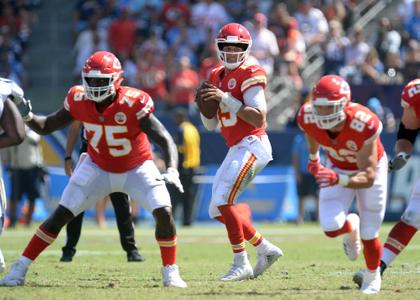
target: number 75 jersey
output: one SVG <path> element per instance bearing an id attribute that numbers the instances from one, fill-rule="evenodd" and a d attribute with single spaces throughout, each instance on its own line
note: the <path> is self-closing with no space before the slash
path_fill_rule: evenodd
<path id="1" fill-rule="evenodd" d="M 115 99 L 105 110 L 101 112 L 97 110 L 95 102 L 87 99 L 82 86 L 74 86 L 69 91 L 64 102 L 64 108 L 67 109 L 73 118 L 83 123 L 88 143 L 88 153 L 92 160 L 102 169 L 109 172 L 118 173 L 122 173 L 132 169 L 147 160 L 152 160 L 150 144 L 146 134 L 141 130 L 140 125 L 141 119 L 152 113 L 154 107 L 153 102 L 149 95 L 143 91 L 127 87 L 120 87 L 117 92 Z"/>
<path id="2" fill-rule="evenodd" d="M 310 137 L 323 147 L 326 151 L 328 157 L 334 166 L 344 170 L 358 170 L 356 154 L 366 144 L 373 142 L 377 143 L 377 150 L 378 162 L 384 154 L 384 149 L 379 137 L 382 130 L 382 124 L 378 117 L 366 107 L 360 104 L 350 102 L 344 109 L 346 116 L 344 127 L 337 137 L 333 139 L 328 135 L 327 130 L 321 129 L 317 126 L 312 111 L 312 106 L 310 102 L 306 102 L 300 109 L 298 113 L 297 120 L 299 127 Z"/>

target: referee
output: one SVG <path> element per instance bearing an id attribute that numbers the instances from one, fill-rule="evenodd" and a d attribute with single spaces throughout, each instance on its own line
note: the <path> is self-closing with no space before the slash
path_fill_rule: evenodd
<path id="1" fill-rule="evenodd" d="M 127 254 L 127 262 L 143 262 L 145 259 L 138 251 L 136 246 L 134 228 L 130 209 L 130 201 L 127 195 L 123 193 L 116 192 L 110 194 L 110 198 L 115 211 L 117 226 L 119 231 L 121 244 L 123 249 Z M 65 262 L 71 262 L 76 252 L 76 246 L 79 240 L 81 234 L 81 230 L 84 213 L 83 211 L 67 224 L 66 231 L 67 237 L 65 246 L 62 249 L 62 256 L 60 261 Z M 73 168 L 73 163 L 71 158 L 71 154 L 76 143 L 81 125 L 80 121 L 74 121 L 69 128 L 67 139 L 65 163 L 65 170 L 67 175 L 71 176 Z M 83 153 L 87 152 L 87 142 L 84 136 L 84 130 L 82 130 L 82 144 L 79 155 Z"/>

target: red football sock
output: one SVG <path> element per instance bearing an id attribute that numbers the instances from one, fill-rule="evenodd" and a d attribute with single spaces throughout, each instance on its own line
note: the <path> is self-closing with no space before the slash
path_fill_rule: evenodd
<path id="1" fill-rule="evenodd" d="M 263 237 L 246 218 L 239 214 L 240 217 L 242 222 L 242 227 L 244 235 L 244 238 L 255 247 L 259 245 L 262 241 Z M 221 216 L 215 217 L 215 219 L 219 221 L 221 223 L 225 224 L 224 218 Z"/>
<path id="2" fill-rule="evenodd" d="M 25 249 L 22 255 L 32 260 L 32 261 L 36 259 L 42 251 L 46 248 L 52 243 L 53 243 L 57 236 L 58 235 L 47 232 L 45 229 L 41 228 L 42 224 L 38 229 Z"/>
<path id="3" fill-rule="evenodd" d="M 417 231 L 415 227 L 409 225 L 401 221 L 394 226 L 389 234 L 386 242 L 384 246 L 386 248 L 398 255 L 405 247 L 410 241 Z"/>
<path id="4" fill-rule="evenodd" d="M 367 268 L 372 271 L 377 269 L 380 265 L 380 261 L 382 253 L 382 246 L 380 241 L 378 237 L 374 239 L 370 240 L 362 240 L 363 246 L 363 251 Z"/>
<path id="5" fill-rule="evenodd" d="M 234 205 L 224 205 L 218 207 L 222 215 L 228 234 L 229 239 L 234 253 L 237 253 L 245 251 L 245 247 L 244 234 L 242 226 L 242 220 L 240 216 L 235 209 Z"/>
<path id="6" fill-rule="evenodd" d="M 174 237 L 168 238 L 156 238 L 160 248 L 162 261 L 162 265 L 164 266 L 168 265 L 172 265 L 176 263 L 176 247 L 177 239 L 175 235 Z"/>
<path id="7" fill-rule="evenodd" d="M 333 237 L 332 238 L 339 236 L 343 234 L 349 233 L 353 230 L 352 229 L 350 221 L 346 220 L 342 228 L 339 229 L 334 231 L 327 231 L 323 232 L 329 237 Z"/>

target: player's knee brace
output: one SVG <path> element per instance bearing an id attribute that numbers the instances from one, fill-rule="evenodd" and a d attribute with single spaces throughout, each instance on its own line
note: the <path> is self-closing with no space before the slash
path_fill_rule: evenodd
<path id="1" fill-rule="evenodd" d="M 403 222 L 407 224 L 416 228 L 416 229 L 420 229 L 420 211 L 412 210 L 411 209 L 405 211 L 401 218 Z"/>

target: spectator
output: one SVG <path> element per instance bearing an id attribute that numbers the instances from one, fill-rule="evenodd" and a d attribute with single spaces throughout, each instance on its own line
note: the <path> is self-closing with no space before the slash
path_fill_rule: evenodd
<path id="1" fill-rule="evenodd" d="M 194 28 L 188 26 L 184 19 L 180 18 L 176 23 L 176 26 L 174 26 L 168 31 L 166 36 L 171 52 L 175 58 L 179 58 L 183 56 L 187 56 L 189 58 L 192 65 L 197 66 L 198 64 L 198 60 L 196 54 L 199 44 L 199 40 L 197 32 Z"/>
<path id="2" fill-rule="evenodd" d="M 386 57 L 384 64 L 385 64 L 385 73 L 387 77 L 386 82 L 388 84 L 401 84 L 403 83 L 404 75 L 403 76 L 402 62 L 399 53 L 393 53 L 389 52 Z"/>
<path id="3" fill-rule="evenodd" d="M 17 219 L 17 213 L 18 203 L 25 194 L 27 196 L 28 204 L 28 209 L 23 219 L 26 226 L 30 225 L 32 220 L 32 216 L 35 209 L 35 201 L 40 195 L 40 185 L 46 174 L 42 169 L 43 161 L 42 152 L 40 144 L 41 137 L 36 133 L 27 127 L 26 128 L 26 137 L 20 145 L 9 148 L 9 160 L 8 165 L 10 169 L 10 175 L 12 188 L 9 210 L 10 223 L 9 227 L 15 227 Z"/>
<path id="4" fill-rule="evenodd" d="M 166 76 L 166 69 L 165 65 L 162 61 L 158 59 L 156 53 L 152 50 L 147 49 L 145 52 L 138 51 L 136 60 L 137 66 L 137 80 L 136 85 L 141 89 L 150 95 L 155 101 L 155 105 L 159 107 L 159 103 L 164 101 L 167 97 L 168 92 L 165 84 Z"/>
<path id="5" fill-rule="evenodd" d="M 170 82 L 171 89 L 170 92 L 170 100 L 172 106 L 183 106 L 184 108 L 191 109 L 193 108 L 194 99 L 195 95 L 195 91 L 198 86 L 199 82 L 199 78 L 197 72 L 191 68 L 190 62 L 188 57 L 181 57 L 177 62 L 177 68 L 175 72 L 171 75 Z"/>
<path id="6" fill-rule="evenodd" d="M 378 54 L 375 48 L 371 48 L 367 56 L 364 64 L 361 64 L 362 82 L 362 84 L 379 84 L 384 83 L 384 67 L 382 63 L 378 58 Z"/>
<path id="7" fill-rule="evenodd" d="M 365 41 L 362 27 L 354 27 L 351 42 L 346 48 L 345 51 L 345 65 L 340 71 L 341 76 L 354 83 L 359 84 L 361 83 L 361 74 L 359 68 L 364 62 L 367 55 L 370 49 L 368 45 Z"/>
<path id="8" fill-rule="evenodd" d="M 218 66 L 222 64 L 220 60 L 217 55 L 217 52 L 214 45 L 210 46 L 207 52 L 209 56 L 203 56 L 205 57 L 202 61 L 199 72 L 199 75 L 200 81 L 208 80 L 211 70 Z"/>
<path id="9" fill-rule="evenodd" d="M 118 56 L 123 55 L 131 55 L 133 48 L 135 39 L 135 35 L 137 28 L 136 22 L 131 18 L 131 14 L 127 6 L 121 9 L 121 16 L 117 19 L 112 22 L 108 30 L 109 46 L 112 52 Z"/>
<path id="10" fill-rule="evenodd" d="M 263 67 L 267 74 L 267 77 L 270 78 L 273 73 L 274 65 L 274 58 L 279 55 L 279 50 L 276 37 L 272 31 L 267 28 L 267 18 L 264 14 L 260 13 L 256 13 L 253 18 L 252 23 L 252 28 L 250 28 L 250 32 L 253 42 L 251 49 L 251 55 L 257 59 L 259 65 Z"/>
<path id="11" fill-rule="evenodd" d="M 183 20 L 185 23 L 189 23 L 190 15 L 189 7 L 184 1 L 176 0 L 167 0 L 163 5 L 161 16 L 161 20 L 163 21 L 165 29 L 168 30 L 175 26 L 179 20 Z"/>
<path id="12" fill-rule="evenodd" d="M 413 3 L 413 14 L 406 24 L 405 29 L 408 33 L 410 37 L 411 38 L 420 41 L 420 0 L 415 0 Z"/>
<path id="13" fill-rule="evenodd" d="M 207 36 L 209 30 L 212 36 L 216 36 L 217 30 L 229 21 L 230 18 L 225 9 L 223 5 L 218 2 L 220 1 L 210 0 L 200 0 L 192 6 L 191 13 L 191 21 L 193 26 L 197 29 L 198 33 L 198 37 L 201 38 L 200 43 L 204 44 L 206 43 L 205 39 Z"/>
<path id="14" fill-rule="evenodd" d="M 303 35 L 306 45 L 308 48 L 313 45 L 321 43 L 325 40 L 326 35 L 328 32 L 328 24 L 322 12 L 318 9 L 312 6 L 312 0 L 303 0 L 299 2 L 298 10 L 295 16 L 299 26 L 299 30 Z"/>
<path id="15" fill-rule="evenodd" d="M 294 18 L 290 16 L 287 7 L 284 3 L 280 3 L 276 5 L 272 15 L 272 22 L 269 26 L 269 29 L 275 34 L 280 53 L 280 56 L 282 60 L 295 62 L 299 67 L 302 66 L 305 54 L 305 42 L 302 35 L 297 28 L 298 26 L 297 22 Z"/>
<path id="16" fill-rule="evenodd" d="M 309 155 L 309 151 L 306 143 L 304 134 L 300 133 L 294 137 L 292 148 L 292 159 L 295 175 L 297 185 L 297 189 L 299 201 L 299 211 L 297 223 L 302 224 L 305 219 L 305 202 L 311 199 L 315 199 L 315 203 L 318 204 L 318 199 L 319 189 L 314 176 L 308 172 L 307 167 L 307 158 Z M 316 211 L 311 219 L 314 221 L 317 221 L 318 207 L 316 204 Z"/>
<path id="17" fill-rule="evenodd" d="M 324 74 L 338 74 L 341 67 L 343 67 L 345 59 L 345 49 L 350 43 L 347 37 L 345 37 L 343 32 L 341 23 L 335 20 L 329 21 L 329 35 L 324 46 L 324 60 L 325 58 L 324 67 Z"/>
<path id="18" fill-rule="evenodd" d="M 407 49 L 405 53 L 405 63 L 404 82 L 408 82 L 417 78 L 420 78 L 420 48 L 419 44 L 420 43 L 415 40 L 409 40 Z"/>
<path id="19" fill-rule="evenodd" d="M 106 51 L 108 49 L 107 38 L 107 31 L 102 29 L 98 28 L 98 23 L 99 15 L 93 15 L 89 21 L 89 28 L 81 32 L 78 36 L 76 42 L 74 46 L 74 50 L 76 54 L 76 61 L 75 66 L 73 72 L 74 78 L 75 76 L 74 83 L 78 82 L 83 67 L 86 61 L 90 56 L 93 53 L 97 51 L 102 50 Z"/>
<path id="20" fill-rule="evenodd" d="M 398 53 L 401 45 L 401 35 L 395 30 L 393 30 L 392 25 L 388 18 L 383 17 L 379 20 L 378 25 L 378 29 L 376 39 L 374 43 L 375 47 L 377 50 L 379 55 L 379 59 L 383 62 L 388 52 L 394 53 Z"/>
<path id="21" fill-rule="evenodd" d="M 181 193 L 174 188 L 168 185 L 168 189 L 171 193 L 172 197 L 172 204 L 175 218 L 177 215 L 177 211 L 180 206 L 182 207 L 182 226 L 191 226 L 193 221 L 193 213 L 197 187 L 193 180 L 196 173 L 200 165 L 200 136 L 197 129 L 188 119 L 188 111 L 183 108 L 178 108 L 173 112 L 174 120 L 177 126 L 174 138 L 175 142 L 177 145 L 179 156 L 179 162 L 178 169 L 181 182 L 184 188 L 184 193 Z"/>
<path id="22" fill-rule="evenodd" d="M 395 132 L 396 128 L 396 121 L 393 113 L 391 109 L 387 107 L 382 105 L 379 99 L 375 97 L 371 97 L 367 102 L 367 107 L 378 116 L 382 123 L 385 132 Z"/>

